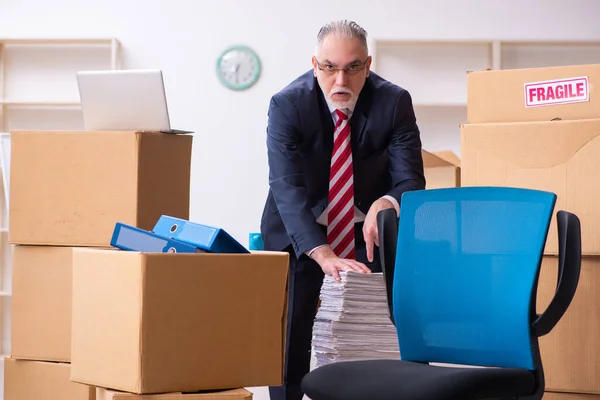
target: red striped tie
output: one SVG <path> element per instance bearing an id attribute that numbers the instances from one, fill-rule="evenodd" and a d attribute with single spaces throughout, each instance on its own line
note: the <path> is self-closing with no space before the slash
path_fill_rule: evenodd
<path id="1" fill-rule="evenodd" d="M 355 259 L 354 212 L 354 199 L 353 168 L 350 135 L 350 125 L 347 114 L 339 110 L 335 110 L 338 116 L 334 134 L 334 145 L 330 169 L 328 221 L 328 241 L 335 254 L 340 258 Z"/>

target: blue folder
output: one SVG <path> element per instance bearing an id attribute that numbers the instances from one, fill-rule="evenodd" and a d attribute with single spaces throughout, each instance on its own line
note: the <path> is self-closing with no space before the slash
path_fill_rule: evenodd
<path id="1" fill-rule="evenodd" d="M 181 253 L 195 253 L 204 251 L 194 246 L 174 239 L 163 237 L 154 233 L 136 227 L 121 223 L 116 223 L 111 240 L 110 245 L 123 250 L 144 252 Z"/>
<path id="2" fill-rule="evenodd" d="M 158 235 L 174 239 L 195 246 L 212 253 L 251 253 L 247 249 L 226 232 L 225 230 L 192 222 L 179 218 L 162 215 L 157 222 L 152 231 Z"/>

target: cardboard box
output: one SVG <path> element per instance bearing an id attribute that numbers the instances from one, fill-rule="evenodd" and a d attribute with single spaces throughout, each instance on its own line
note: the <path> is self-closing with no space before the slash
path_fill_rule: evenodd
<path id="1" fill-rule="evenodd" d="M 461 129 L 462 151 L 461 181 L 463 186 L 507 186 L 546 190 L 557 194 L 555 212 L 562 209 L 575 213 L 581 219 L 582 251 L 585 255 L 600 255 L 600 181 L 596 176 L 600 168 L 600 119 L 588 120 L 517 123 L 463 125 Z M 545 254 L 558 254 L 558 239 L 556 219 L 554 214 L 549 231 L 545 250 Z"/>
<path id="2" fill-rule="evenodd" d="M 91 387 L 70 381 L 70 365 L 65 363 L 44 362 L 24 360 L 17 360 L 10 358 L 4 358 L 4 400 L 32 400 L 49 399 L 72 400 L 95 400 L 96 396 L 96 389 Z"/>
<path id="3" fill-rule="evenodd" d="M 11 131 L 11 162 L 9 239 L 12 244 L 83 246 L 110 246 L 110 240 L 116 221 L 151 230 L 162 213 L 189 219 L 190 176 L 192 136 L 124 131 Z"/>
<path id="4" fill-rule="evenodd" d="M 561 66 L 554 67 L 476 71 L 467 73 L 467 121 L 471 124 L 498 122 L 517 122 L 589 119 L 600 118 L 600 98 L 595 91 L 596 86 L 600 87 L 600 64 L 587 65 Z"/>
<path id="5" fill-rule="evenodd" d="M 96 400 L 252 400 L 253 396 L 252 393 L 245 389 L 238 389 L 198 393 L 180 393 L 182 392 L 173 393 L 150 395 L 139 395 L 123 392 L 114 391 L 103 388 L 97 388 L 96 395 Z"/>
<path id="6" fill-rule="evenodd" d="M 543 396 L 543 400 L 600 400 L 600 395 L 579 394 L 577 393 L 565 393 L 549 392 L 545 392 Z"/>
<path id="7" fill-rule="evenodd" d="M 11 352 L 12 358 L 46 361 L 57 361 L 70 362 L 71 334 L 72 247 L 22 246 L 13 246 L 12 315 Z"/>
<path id="8" fill-rule="evenodd" d="M 546 390 L 550 391 L 580 393 L 600 394 L 600 257 L 584 257 L 582 260 L 580 278 L 577 290 L 573 300 L 568 309 L 556 326 L 549 334 L 539 339 L 541 355 L 545 372 Z M 546 309 L 556 290 L 558 267 L 558 257 L 544 256 L 542 263 L 538 288 L 538 297 L 537 310 L 540 314 Z"/>
<path id="9" fill-rule="evenodd" d="M 288 252 L 262 252 L 251 254 L 212 254 L 144 253 L 86 248 L 76 248 L 73 252 L 73 310 L 71 359 L 72 363 L 71 379 L 80 383 L 138 394 L 148 394 L 277 385 L 283 384 L 283 375 L 287 305 Z"/>
<path id="10" fill-rule="evenodd" d="M 424 165 L 424 169 L 426 181 L 426 189 L 430 189 L 454 187 L 460 187 L 461 183 L 460 178 L 460 160 L 452 151 L 433 152 L 433 153 L 422 149 L 422 156 Z"/>

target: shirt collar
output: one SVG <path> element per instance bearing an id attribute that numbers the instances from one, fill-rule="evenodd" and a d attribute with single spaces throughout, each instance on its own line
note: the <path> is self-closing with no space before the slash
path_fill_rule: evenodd
<path id="1" fill-rule="evenodd" d="M 330 112 L 330 114 L 334 114 L 335 110 L 339 109 L 338 108 L 332 104 L 326 99 L 327 104 Z M 352 109 L 344 108 L 339 110 L 342 111 L 348 116 L 348 119 L 350 119 L 352 115 L 353 111 Z"/>

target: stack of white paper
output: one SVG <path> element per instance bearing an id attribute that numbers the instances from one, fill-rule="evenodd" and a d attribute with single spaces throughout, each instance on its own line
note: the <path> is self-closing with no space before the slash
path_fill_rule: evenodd
<path id="1" fill-rule="evenodd" d="M 371 359 L 399 359 L 400 355 L 395 327 L 389 318 L 388 313 L 385 283 L 382 273 L 365 274 L 351 271 L 340 273 L 341 281 L 337 282 L 330 276 L 326 275 L 321 290 L 321 305 L 317 313 L 313 330 L 312 345 L 317 367 L 337 361 L 345 361 Z"/>

